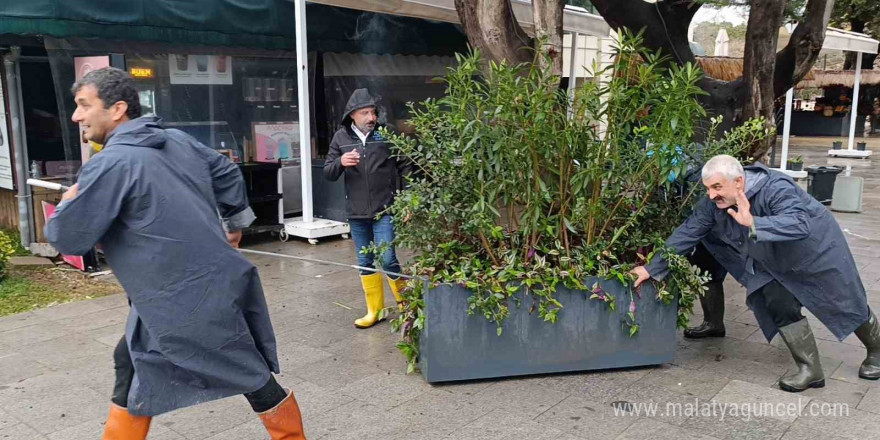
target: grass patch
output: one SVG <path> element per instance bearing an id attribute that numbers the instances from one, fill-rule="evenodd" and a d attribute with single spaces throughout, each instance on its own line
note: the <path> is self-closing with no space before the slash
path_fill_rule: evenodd
<path id="1" fill-rule="evenodd" d="M 19 270 L 11 272 L 0 284 L 0 316 L 4 316 L 69 302 L 99 297 L 122 292 L 122 287 L 115 283 L 91 279 L 80 272 L 62 268 L 49 268 L 45 269 Z"/>

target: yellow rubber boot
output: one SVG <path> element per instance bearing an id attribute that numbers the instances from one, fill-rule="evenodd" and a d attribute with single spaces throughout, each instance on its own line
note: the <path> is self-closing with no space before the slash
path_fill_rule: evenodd
<path id="1" fill-rule="evenodd" d="M 390 288 L 397 302 L 399 312 L 403 312 L 403 298 L 401 295 L 401 291 L 405 288 L 406 284 L 406 280 L 402 278 L 394 279 L 387 277 Z"/>
<path id="2" fill-rule="evenodd" d="M 358 328 L 368 328 L 381 321 L 378 317 L 379 312 L 384 308 L 384 290 L 383 286 L 382 275 L 378 273 L 374 273 L 369 275 L 361 275 L 361 279 L 365 295 L 367 310 L 367 314 L 363 317 L 355 321 L 354 325 Z"/>

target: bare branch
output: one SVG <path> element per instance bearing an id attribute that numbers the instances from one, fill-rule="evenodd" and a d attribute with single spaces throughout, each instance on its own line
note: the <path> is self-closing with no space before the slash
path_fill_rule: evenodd
<path id="1" fill-rule="evenodd" d="M 833 8 L 834 0 L 809 0 L 807 4 L 803 23 L 799 23 L 786 46 L 776 54 L 776 59 L 774 77 L 774 88 L 775 98 L 783 95 L 809 72 L 816 60 L 824 42 L 825 33 Z"/>

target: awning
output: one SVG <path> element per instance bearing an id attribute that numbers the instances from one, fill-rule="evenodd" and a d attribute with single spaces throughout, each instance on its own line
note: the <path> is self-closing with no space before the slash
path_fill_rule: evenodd
<path id="1" fill-rule="evenodd" d="M 851 32 L 830 27 L 826 29 L 826 34 L 822 49 L 831 49 L 874 54 L 878 53 L 878 40 L 870 38 L 866 34 Z"/>
<path id="2" fill-rule="evenodd" d="M 132 0 L 121 2 L 82 0 L 0 0 L 0 34 L 152 42 L 174 44 L 292 50 L 295 46 L 294 2 L 281 0 L 189 0 L 185 1 L 159 0 Z M 444 55 L 467 51 L 467 40 L 456 24 L 379 13 L 363 8 L 352 9 L 311 3 L 307 6 L 309 49 L 314 51 Z"/>
<path id="3" fill-rule="evenodd" d="M 460 23 L 454 4 L 454 0 L 315 0 L 311 3 L 316 3 L 395 15 L 426 19 L 452 23 Z M 586 9 L 566 5 L 563 20 L 563 32 L 576 32 L 582 34 L 604 37 L 608 36 L 611 28 L 601 16 L 589 13 Z M 528 32 L 533 32 L 534 24 L 531 1 L 525 0 L 511 0 L 515 16 L 523 28 Z"/>
<path id="4" fill-rule="evenodd" d="M 446 76 L 448 67 L 455 67 L 457 63 L 455 57 L 445 56 L 404 55 L 347 53 L 324 53 L 324 77 L 349 76 L 368 76 L 372 77 L 391 76 L 416 76 L 439 77 Z"/>

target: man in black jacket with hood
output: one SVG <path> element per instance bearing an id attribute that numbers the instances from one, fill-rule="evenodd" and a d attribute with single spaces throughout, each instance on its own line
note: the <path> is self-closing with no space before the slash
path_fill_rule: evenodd
<path id="1" fill-rule="evenodd" d="M 373 268 L 374 254 L 361 250 L 372 243 L 380 246 L 384 243 L 390 243 L 380 260 L 386 272 L 399 273 L 400 268 L 393 245 L 394 234 L 391 216 L 383 212 L 393 201 L 395 192 L 401 187 L 403 177 L 409 173 L 409 164 L 405 159 L 396 157 L 392 154 L 390 146 L 377 130 L 378 111 L 376 102 L 367 89 L 356 89 L 350 98 L 346 106 L 341 128 L 337 131 L 332 139 L 324 167 L 326 179 L 334 181 L 345 175 L 346 208 L 356 249 L 359 266 Z M 367 314 L 354 322 L 357 328 L 367 328 L 377 324 L 379 311 L 384 308 L 384 288 L 381 274 L 362 270 L 361 279 L 366 298 Z M 401 302 L 400 292 L 404 285 L 404 279 L 388 277 L 388 281 L 396 301 Z"/>

